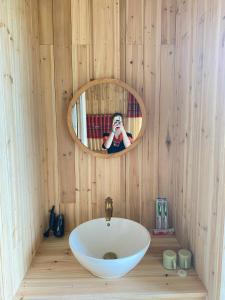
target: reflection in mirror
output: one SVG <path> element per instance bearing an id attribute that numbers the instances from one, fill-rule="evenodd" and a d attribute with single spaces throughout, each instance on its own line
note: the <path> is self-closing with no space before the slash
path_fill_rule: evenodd
<path id="1" fill-rule="evenodd" d="M 121 151 L 125 149 L 131 145 L 137 137 L 141 129 L 142 123 L 142 113 L 138 102 L 133 95 L 123 88 L 115 84 L 103 83 L 92 87 L 91 87 L 81 94 L 80 97 L 72 107 L 72 124 L 76 135 L 83 145 L 94 151 L 101 153 L 109 153 L 109 154 Z"/>

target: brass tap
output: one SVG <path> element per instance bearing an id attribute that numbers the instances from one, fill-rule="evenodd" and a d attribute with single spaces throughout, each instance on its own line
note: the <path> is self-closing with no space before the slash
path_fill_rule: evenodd
<path id="1" fill-rule="evenodd" d="M 105 200 L 105 217 L 106 221 L 110 221 L 112 217 L 113 211 L 113 202 L 111 198 L 109 197 L 108 196 Z"/>

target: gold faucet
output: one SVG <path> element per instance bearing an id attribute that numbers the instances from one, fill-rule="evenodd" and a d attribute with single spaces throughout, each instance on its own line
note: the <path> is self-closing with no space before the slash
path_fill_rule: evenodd
<path id="1" fill-rule="evenodd" d="M 113 202 L 111 198 L 109 197 L 108 196 L 105 200 L 105 217 L 106 221 L 110 221 L 112 217 L 113 211 Z"/>

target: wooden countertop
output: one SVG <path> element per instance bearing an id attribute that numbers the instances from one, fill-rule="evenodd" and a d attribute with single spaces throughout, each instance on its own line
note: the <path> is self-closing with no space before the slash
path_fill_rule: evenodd
<path id="1" fill-rule="evenodd" d="M 78 263 L 69 248 L 68 241 L 68 236 L 61 239 L 51 238 L 44 240 L 34 258 L 17 294 L 16 299 L 25 300 L 32 299 L 39 300 L 43 299 L 66 300 L 98 300 L 107 299 L 116 300 L 125 299 L 129 300 L 160 299 L 165 299 L 169 300 L 176 299 L 180 299 L 184 300 L 193 299 L 204 300 L 206 295 L 206 290 L 194 270 L 189 270 L 187 278 L 182 278 L 177 275 L 176 271 L 168 271 L 163 268 L 162 263 L 162 251 L 165 249 L 179 249 L 179 245 L 175 237 L 153 237 L 150 246 L 150 250 L 139 264 L 132 271 L 122 278 L 109 280 L 97 278 L 91 274 Z"/>

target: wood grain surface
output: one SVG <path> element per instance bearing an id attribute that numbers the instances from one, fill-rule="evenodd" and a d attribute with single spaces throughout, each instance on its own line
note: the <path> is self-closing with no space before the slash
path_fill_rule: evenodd
<path id="1" fill-rule="evenodd" d="M 41 101 L 41 89 L 39 63 L 40 56 L 39 47 L 38 4 L 36 0 L 9 0 L 0 2 L 0 131 L 0 239 L 0 300 L 11 300 L 18 288 L 40 243 L 45 225 L 45 215 L 47 203 L 47 196 L 45 150 L 45 120 L 43 108 Z M 49 117 L 52 123 L 51 111 L 48 106 Z M 48 94 L 51 99 L 51 94 L 49 90 Z M 52 52 L 47 52 L 49 57 Z"/>
<path id="2" fill-rule="evenodd" d="M 47 149 L 57 149 L 57 156 L 46 153 L 48 175 L 48 207 L 54 204 L 65 214 L 67 231 L 86 220 L 104 215 L 104 199 L 110 195 L 114 201 L 114 215 L 134 219 L 149 228 L 155 227 L 155 200 L 156 196 L 169 197 L 169 218 L 171 226 L 175 227 L 178 238 L 182 245 L 191 249 L 194 254 L 197 272 L 209 290 L 209 299 L 218 299 L 220 291 L 225 208 L 224 201 L 224 177 L 223 173 L 225 152 L 224 130 L 225 119 L 224 96 L 225 62 L 224 58 L 225 12 L 225 1 L 198 0 L 156 0 L 71 0 L 55 0 L 44 5 L 40 2 L 39 32 L 45 30 L 40 41 L 40 46 L 53 47 L 54 67 L 53 78 L 49 81 L 49 88 L 53 86 L 56 108 L 56 120 L 50 120 L 49 128 L 56 133 L 56 139 L 47 139 Z M 96 158 L 83 152 L 72 142 L 66 127 L 66 109 L 69 101 L 78 88 L 90 80 L 109 77 L 123 80 L 138 92 L 143 99 L 147 110 L 147 118 L 146 131 L 140 144 L 124 157 L 107 160 Z M 47 107 L 51 106 L 52 100 L 50 95 Z M 53 26 L 48 26 L 51 17 Z"/>
<path id="3" fill-rule="evenodd" d="M 17 294 L 17 299 L 30 300 L 44 299 L 65 300 L 75 299 L 80 300 L 115 299 L 113 300 L 132 299 L 146 300 L 165 299 L 169 300 L 182 299 L 189 300 L 193 299 L 200 300 L 204 300 L 206 295 L 206 290 L 194 270 L 190 269 L 186 278 L 179 277 L 176 271 L 172 270 L 165 270 L 162 265 L 162 251 L 168 248 L 178 250 L 180 246 L 175 237 L 152 238 L 150 247 L 150 251 L 136 267 L 125 276 L 120 279 L 107 280 L 95 277 L 80 265 L 71 252 L 68 243 L 68 238 L 67 236 L 62 239 L 51 238 L 43 242 L 35 257 L 29 270 L 25 277 Z"/>

